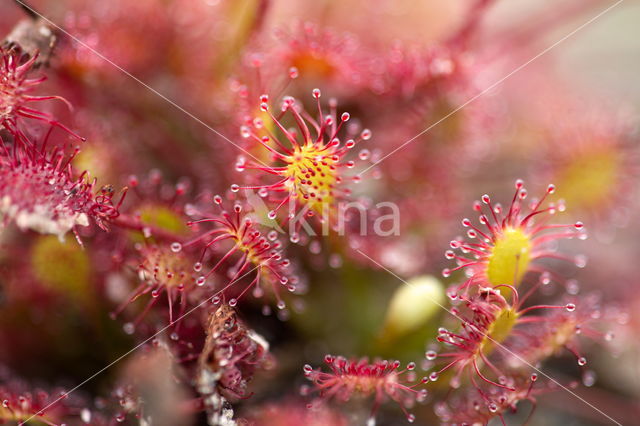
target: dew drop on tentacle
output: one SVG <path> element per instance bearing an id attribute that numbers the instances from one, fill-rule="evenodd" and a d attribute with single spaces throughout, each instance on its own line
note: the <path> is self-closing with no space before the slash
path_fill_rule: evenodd
<path id="1" fill-rule="evenodd" d="M 587 387 L 592 387 L 596 382 L 597 378 L 596 373 L 592 370 L 588 370 L 583 373 L 582 378 L 582 383 Z"/>
<path id="2" fill-rule="evenodd" d="M 336 269 L 341 267 L 343 263 L 343 260 L 341 255 L 336 253 L 334 253 L 329 256 L 329 266 L 332 268 Z"/>
<path id="3" fill-rule="evenodd" d="M 83 408 L 80 413 L 80 417 L 82 422 L 87 423 L 87 424 L 91 422 L 91 412 L 89 409 L 85 408 Z"/>
<path id="4" fill-rule="evenodd" d="M 277 312 L 277 317 L 280 321 L 284 322 L 289 320 L 290 318 L 290 311 L 287 309 L 282 309 Z"/>
<path id="5" fill-rule="evenodd" d="M 252 296 L 256 298 L 260 298 L 264 296 L 264 291 L 261 286 L 256 286 L 252 291 Z"/>
<path id="6" fill-rule="evenodd" d="M 551 275 L 547 270 L 540 275 L 540 281 L 542 285 L 547 285 L 551 283 Z"/>
<path id="7" fill-rule="evenodd" d="M 456 376 L 452 378 L 449 383 L 451 387 L 451 388 L 456 389 L 460 388 L 461 384 L 461 381 L 459 377 Z"/>
<path id="8" fill-rule="evenodd" d="M 320 241 L 318 240 L 313 240 L 309 245 L 309 251 L 314 254 L 318 254 L 320 253 L 322 249 L 322 245 Z"/>
<path id="9" fill-rule="evenodd" d="M 580 291 L 580 286 L 576 279 L 571 279 L 567 281 L 565 285 L 567 293 L 571 295 L 577 295 Z"/>

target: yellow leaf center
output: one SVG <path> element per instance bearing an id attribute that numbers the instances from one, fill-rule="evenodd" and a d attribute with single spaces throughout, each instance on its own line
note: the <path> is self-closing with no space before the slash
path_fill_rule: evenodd
<path id="1" fill-rule="evenodd" d="M 291 190 L 295 189 L 296 195 L 301 203 L 306 204 L 313 211 L 322 214 L 324 205 L 330 206 L 334 199 L 333 190 L 338 182 L 337 171 L 337 162 L 332 156 L 332 150 L 312 144 L 306 144 L 295 148 L 294 153 L 287 158 L 287 168 L 285 174 L 289 179 L 287 183 Z"/>
<path id="2" fill-rule="evenodd" d="M 487 273 L 487 277 L 490 283 L 494 286 L 504 284 L 517 286 L 527 271 L 531 258 L 532 243 L 530 237 L 520 229 L 510 227 L 505 229 L 496 241 L 488 259 Z M 501 289 L 502 292 L 509 292 L 509 289 Z"/>
<path id="3" fill-rule="evenodd" d="M 486 355 L 494 349 L 496 344 L 499 344 L 505 341 L 510 334 L 518 319 L 518 314 L 514 309 L 510 308 L 505 308 L 500 311 L 493 322 L 489 327 L 485 336 L 480 345 L 480 350 Z"/>

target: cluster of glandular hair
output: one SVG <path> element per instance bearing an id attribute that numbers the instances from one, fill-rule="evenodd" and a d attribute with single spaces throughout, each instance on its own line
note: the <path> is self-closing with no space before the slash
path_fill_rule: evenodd
<path id="1" fill-rule="evenodd" d="M 562 238 L 586 237 L 583 224 L 579 222 L 572 224 L 555 224 L 549 223 L 552 216 L 566 209 L 562 203 L 545 205 L 546 196 L 555 193 L 555 186 L 550 184 L 541 199 L 528 200 L 528 193 L 522 181 L 517 180 L 515 193 L 507 210 L 503 209 L 501 204 L 492 204 L 489 195 L 483 195 L 481 201 L 475 201 L 474 210 L 479 213 L 477 227 L 468 217 L 462 220 L 463 227 L 467 228 L 467 239 L 457 239 L 450 242 L 451 249 L 445 253 L 447 259 L 454 259 L 457 263 L 457 267 L 443 270 L 444 277 L 449 277 L 452 272 L 464 269 L 469 277 L 456 291 L 484 282 L 492 286 L 509 285 L 517 287 L 527 273 L 537 273 L 549 278 L 553 278 L 553 273 L 532 262 L 545 258 L 565 259 L 576 262 L 577 266 L 584 266 L 582 257 L 570 257 L 556 252 L 551 243 Z"/>
<path id="2" fill-rule="evenodd" d="M 557 240 L 585 236 L 582 222 L 567 225 L 550 223 L 552 216 L 564 207 L 545 203 L 545 197 L 556 189 L 551 184 L 542 198 L 529 201 L 523 182 L 517 181 L 515 194 L 507 208 L 494 204 L 486 194 L 474 207 L 479 214 L 480 227 L 467 218 L 462 223 L 467 230 L 467 239 L 457 239 L 451 242 L 451 250 L 446 252 L 447 259 L 457 260 L 457 267 L 443 271 L 446 278 L 457 270 L 465 270 L 468 276 L 461 284 L 453 285 L 448 293 L 453 305 L 448 311 L 452 315 L 451 328 L 439 328 L 437 339 L 442 347 L 440 351 L 431 350 L 426 353 L 427 363 L 434 365 L 428 379 L 435 381 L 442 377 L 456 391 L 438 406 L 437 413 L 445 423 L 483 423 L 508 411 L 515 411 L 518 401 L 534 399 L 537 368 L 549 357 L 567 351 L 574 354 L 581 368 L 587 361 L 578 351 L 577 336 L 584 330 L 593 337 L 604 336 L 586 325 L 589 321 L 584 313 L 598 311 L 596 298 L 565 298 L 559 303 L 531 305 L 530 300 L 540 298 L 540 288 L 555 282 L 564 282 L 561 276 L 537 261 L 543 258 L 567 260 L 582 266 L 583 259 L 557 252 Z"/>
<path id="3" fill-rule="evenodd" d="M 486 424 L 494 418 L 509 413 L 516 413 L 518 403 L 525 400 L 530 401 L 535 408 L 535 396 L 543 391 L 540 386 L 534 387 L 538 378 L 538 374 L 534 373 L 527 377 L 511 376 L 504 383 L 509 386 L 509 390 L 496 387 L 487 388 L 481 391 L 475 388 L 461 395 L 453 395 L 448 402 L 435 403 L 435 412 L 444 423 L 460 425 L 467 424 Z M 551 390 L 551 387 L 544 387 L 546 391 Z"/>
<path id="4" fill-rule="evenodd" d="M 92 218 L 100 228 L 106 229 L 109 222 L 118 217 L 118 208 L 122 198 L 114 203 L 113 189 L 108 186 L 96 189 L 95 180 L 91 180 L 86 173 L 76 176 L 70 164 L 71 159 L 56 150 L 48 154 L 37 150 L 26 153 L 22 152 L 0 158 L 0 163 L 3 171 L 0 175 L 0 215 L 5 224 L 12 221 L 21 229 L 56 235 L 62 239 L 66 233 L 80 226 L 88 226 Z"/>
<path id="5" fill-rule="evenodd" d="M 166 298 L 169 314 L 169 323 L 172 325 L 183 316 L 188 305 L 187 297 L 198 285 L 196 281 L 196 273 L 193 269 L 193 264 L 189 258 L 177 250 L 177 245 L 145 243 L 137 245 L 137 250 L 139 254 L 137 270 L 140 283 L 112 314 L 114 317 L 124 310 L 126 306 L 144 296 L 151 296 L 146 306 L 133 322 L 125 324 L 125 330 L 132 333 L 148 312 L 162 298 Z"/>
<path id="6" fill-rule="evenodd" d="M 339 202 L 345 200 L 351 193 L 347 181 L 358 182 L 361 178 L 357 175 L 349 176 L 345 170 L 355 168 L 355 161 L 346 157 L 358 143 L 371 139 L 371 130 L 365 129 L 357 133 L 358 126 L 347 126 L 351 114 L 344 112 L 338 117 L 336 100 L 331 100 L 329 113 L 325 115 L 320 101 L 321 93 L 319 89 L 313 89 L 313 96 L 317 105 L 317 114 L 309 113 L 292 97 L 283 98 L 280 108 L 273 112 L 267 95 L 260 96 L 260 109 L 263 117 L 250 118 L 241 129 L 241 135 L 254 145 L 263 147 L 269 155 L 266 163 L 257 158 L 240 157 L 236 165 L 237 171 L 254 170 L 262 174 L 274 175 L 274 183 L 242 186 L 235 184 L 231 188 L 235 193 L 241 189 L 256 190 L 272 207 L 268 214 L 269 219 L 276 219 L 282 209 L 286 210 L 286 215 L 280 214 L 284 222 L 290 221 L 298 215 L 307 216 L 319 216 L 321 221 L 330 221 L 336 217 Z M 370 157 L 370 151 L 364 148 L 357 156 L 363 161 Z M 290 237 L 294 243 L 299 240 L 297 229 Z M 288 123 L 295 126 L 287 129 Z"/>
<path id="7" fill-rule="evenodd" d="M 56 96 L 37 96 L 30 93 L 45 80 L 44 76 L 32 78 L 30 75 L 39 55 L 36 54 L 24 60 L 24 56 L 14 49 L 7 49 L 0 47 L 0 129 L 5 129 L 12 135 L 16 143 L 28 146 L 33 144 L 29 139 L 29 127 L 26 122 L 30 120 L 35 120 L 54 127 L 58 127 L 78 139 L 82 139 L 49 114 L 36 109 L 34 105 L 40 102 L 50 100 L 60 100 L 66 103 L 63 98 Z"/>
<path id="8" fill-rule="evenodd" d="M 263 301 L 263 314 L 271 314 L 271 306 L 276 306 L 280 316 L 288 314 L 285 293 L 296 292 L 300 281 L 289 259 L 285 257 L 284 248 L 277 231 L 263 228 L 248 203 L 237 200 L 224 202 L 217 194 L 213 198 L 214 212 L 207 207 L 201 209 L 192 205 L 187 208 L 189 215 L 169 209 L 160 204 L 141 206 L 138 219 L 124 214 L 115 224 L 135 231 L 129 237 L 133 242 L 133 250 L 122 251 L 129 268 L 135 270 L 139 283 L 112 313 L 114 318 L 139 299 L 147 299 L 146 305 L 134 319 L 125 324 L 125 330 L 132 334 L 155 307 L 167 307 L 169 324 L 179 329 L 181 319 L 193 310 L 203 306 L 224 304 L 235 308 L 248 294 Z M 183 220 L 184 230 L 175 233 L 176 223 Z M 167 238 L 180 238 L 172 241 Z"/>
<path id="9" fill-rule="evenodd" d="M 272 229 L 269 233 L 261 227 L 256 216 L 244 212 L 245 207 L 239 202 L 234 202 L 231 211 L 225 208 L 222 197 L 215 195 L 213 201 L 220 212 L 187 223 L 190 227 L 210 225 L 211 229 L 205 231 L 200 235 L 184 244 L 184 247 L 201 247 L 201 254 L 194 267 L 198 271 L 205 272 L 196 279 L 197 285 L 203 285 L 215 272 L 226 271 L 226 283 L 211 296 L 213 303 L 218 304 L 223 299 L 228 300 L 228 304 L 233 307 L 237 305 L 239 300 L 250 290 L 254 297 L 262 299 L 267 289 L 279 309 L 284 309 L 287 305 L 281 295 L 283 290 L 294 292 L 300 279 L 293 273 L 290 260 L 284 257 L 283 244 L 278 238 L 278 232 Z M 206 270 L 202 262 L 210 264 Z"/>
<path id="10" fill-rule="evenodd" d="M 25 382 L 9 376 L 2 366 L 0 372 L 0 423 L 9 425 L 18 424 L 43 424 L 51 426 L 56 426 L 67 421 L 78 421 L 87 417 L 89 411 L 75 398 L 71 398 L 61 389 L 50 391 L 31 386 Z"/>
<path id="11" fill-rule="evenodd" d="M 313 383 L 312 387 L 304 387 L 301 392 L 306 395 L 315 392 L 319 394 L 315 404 L 311 404 L 310 408 L 321 402 L 333 399 L 343 403 L 348 401 L 353 397 L 368 397 L 373 396 L 374 401 L 370 417 L 372 422 L 380 405 L 388 400 L 392 400 L 399 404 L 406 416 L 409 422 L 414 422 L 415 416 L 407 412 L 407 408 L 411 407 L 417 402 L 425 402 L 427 391 L 418 387 L 429 380 L 425 377 L 421 380 L 416 378 L 415 369 L 417 364 L 411 363 L 402 368 L 400 361 L 378 360 L 371 362 L 367 358 L 349 360 L 340 356 L 326 355 L 325 362 L 329 368 L 328 372 L 305 365 L 304 370 L 305 377 Z"/>
<path id="12" fill-rule="evenodd" d="M 612 329 L 614 324 L 624 322 L 624 313 L 615 307 L 604 308 L 600 294 L 590 293 L 582 296 L 565 296 L 562 301 L 566 309 L 554 310 L 543 316 L 531 316 L 520 326 L 518 336 L 513 338 L 510 343 L 513 352 L 519 356 L 510 356 L 505 362 L 512 368 L 521 368 L 527 365 L 537 365 L 551 356 L 560 354 L 567 351 L 574 356 L 578 364 L 583 370 L 583 382 L 589 386 L 593 385 L 593 372 L 586 369 L 587 359 L 583 354 L 582 346 L 578 335 L 593 341 L 608 343 L 614 340 L 615 335 Z"/>

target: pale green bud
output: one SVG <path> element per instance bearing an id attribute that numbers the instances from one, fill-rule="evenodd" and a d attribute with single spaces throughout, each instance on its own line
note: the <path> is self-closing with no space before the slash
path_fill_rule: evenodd
<path id="1" fill-rule="evenodd" d="M 404 335 L 421 327 L 438 313 L 445 300 L 445 292 L 444 287 L 440 281 L 433 276 L 423 275 L 411 279 L 396 290 L 389 304 L 386 316 L 383 335 Z"/>

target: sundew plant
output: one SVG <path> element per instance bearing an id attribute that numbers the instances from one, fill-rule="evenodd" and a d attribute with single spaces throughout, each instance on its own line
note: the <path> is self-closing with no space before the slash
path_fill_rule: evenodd
<path id="1" fill-rule="evenodd" d="M 453 1 L 329 0 L 4 0 L 0 12 L 0 425 L 268 426 L 427 425 L 617 425 L 638 423 L 640 324 L 636 260 L 640 255 L 640 157 L 637 4 L 622 0 L 457 0 Z"/>

